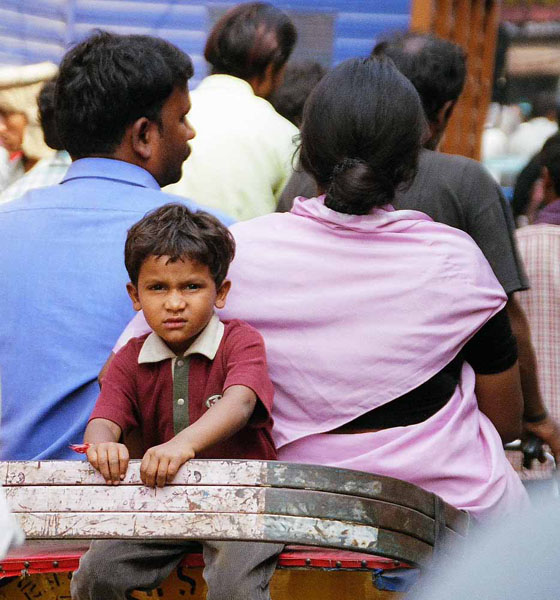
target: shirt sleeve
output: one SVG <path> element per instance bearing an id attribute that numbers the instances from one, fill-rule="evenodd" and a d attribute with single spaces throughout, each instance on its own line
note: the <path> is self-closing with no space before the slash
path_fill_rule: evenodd
<path id="1" fill-rule="evenodd" d="M 104 418 L 117 424 L 124 433 L 138 427 L 137 410 L 136 376 L 137 358 L 138 354 L 135 343 L 130 342 L 118 352 L 111 363 L 104 379 L 101 391 L 89 420 L 97 418 Z"/>
<path id="2" fill-rule="evenodd" d="M 469 191 L 467 195 L 471 197 L 470 205 L 479 209 L 468 212 L 469 220 L 467 231 L 482 251 L 490 264 L 498 280 L 508 295 L 516 291 L 528 289 L 529 285 L 517 248 L 514 238 L 514 222 L 510 207 L 503 195 L 498 185 L 482 166 L 475 162 L 469 161 L 464 170 L 462 185 L 466 186 Z"/>
<path id="3" fill-rule="evenodd" d="M 264 340 L 257 330 L 245 323 L 239 321 L 230 331 L 225 342 L 224 355 L 226 363 L 226 375 L 223 387 L 223 391 L 234 385 L 242 385 L 248 387 L 254 391 L 258 399 L 267 412 L 263 416 L 269 417 L 272 409 L 274 390 L 269 377 Z M 256 409 L 251 420 L 260 419 L 258 415 L 264 411 Z"/>
<path id="4" fill-rule="evenodd" d="M 475 373 L 483 375 L 496 374 L 505 371 L 513 366 L 517 360 L 518 356 L 516 340 L 512 332 L 506 308 L 503 308 L 486 323 L 467 343 L 463 349 L 464 358 L 472 366 Z"/>

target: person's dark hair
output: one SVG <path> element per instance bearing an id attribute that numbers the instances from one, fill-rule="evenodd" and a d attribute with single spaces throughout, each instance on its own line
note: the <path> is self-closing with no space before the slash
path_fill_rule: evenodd
<path id="1" fill-rule="evenodd" d="M 132 283 L 137 286 L 139 273 L 142 265 L 150 256 L 169 256 L 171 262 L 187 258 L 207 266 L 218 289 L 222 285 L 235 252 L 235 242 L 231 232 L 217 219 L 204 211 L 192 212 L 183 204 L 170 203 L 153 210 L 129 229 L 125 245 L 125 265 Z"/>
<path id="2" fill-rule="evenodd" d="M 388 59 L 350 59 L 326 74 L 315 88 L 305 106 L 301 134 L 300 162 L 302 166 L 316 181 L 320 189 L 326 192 L 325 205 L 338 212 L 352 214 L 366 214 L 374 207 L 388 204 L 392 201 L 397 187 L 412 180 L 416 171 L 418 156 L 427 127 L 419 97 L 411 82 L 398 71 Z"/>
<path id="3" fill-rule="evenodd" d="M 540 92 L 534 98 L 531 105 L 531 118 L 546 117 L 552 116 L 558 122 L 560 122 L 560 101 L 554 93 L 546 92 Z"/>
<path id="4" fill-rule="evenodd" d="M 322 78 L 326 72 L 325 68 L 317 62 L 309 61 L 304 61 L 300 62 L 294 62 L 287 65 L 282 85 L 270 96 L 269 100 L 279 114 L 294 123 L 297 127 L 301 126 L 304 105 L 311 92 L 316 85 Z"/>
<path id="5" fill-rule="evenodd" d="M 57 128 L 63 144 L 73 158 L 112 154 L 120 143 L 128 126 L 141 117 L 145 117 L 159 124 L 162 106 L 176 87 L 184 88 L 193 73 L 192 61 L 186 54 L 165 40 L 145 35 L 119 35 L 106 32 L 97 32 L 68 52 L 61 63 L 56 85 L 55 104 Z"/>
<path id="6" fill-rule="evenodd" d="M 56 77 L 44 83 L 38 97 L 38 104 L 40 121 L 43 132 L 44 142 L 51 148 L 55 150 L 63 150 L 64 148 L 57 131 L 55 109 L 55 97 Z"/>
<path id="7" fill-rule="evenodd" d="M 560 133 L 558 133 L 549 138 L 544 144 L 540 154 L 540 164 L 547 168 L 554 187 L 554 191 L 557 197 L 560 197 Z"/>
<path id="8" fill-rule="evenodd" d="M 450 41 L 441 39 L 429 34 L 407 33 L 396 35 L 377 44 L 372 51 L 372 56 L 379 56 L 383 55 L 391 58 L 395 65 L 413 84 L 420 96 L 427 117 L 430 122 L 436 122 L 438 113 L 448 101 L 455 102 L 459 97 L 463 89 L 466 77 L 466 56 L 464 50 L 458 45 Z"/>
<path id="9" fill-rule="evenodd" d="M 226 74 L 246 80 L 263 76 L 267 67 L 272 63 L 275 73 L 286 63 L 297 41 L 297 30 L 287 15 L 271 4 L 260 2 L 254 2 L 237 5 L 225 13 L 214 26 L 208 38 L 204 53 L 205 58 L 211 66 L 211 74 Z"/>

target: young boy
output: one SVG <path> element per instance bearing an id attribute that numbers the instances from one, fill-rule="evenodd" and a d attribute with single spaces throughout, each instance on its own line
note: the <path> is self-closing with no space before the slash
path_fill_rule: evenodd
<path id="1" fill-rule="evenodd" d="M 125 264 L 130 277 L 127 288 L 135 310 L 142 310 L 153 332 L 132 340 L 117 353 L 103 382 L 103 387 L 86 429 L 84 440 L 89 445 L 87 459 L 105 478 L 108 484 L 117 485 L 125 477 L 130 453 L 120 438 L 132 430 L 139 430 L 144 450 L 140 474 L 147 486 L 163 486 L 172 480 L 180 466 L 192 458 L 221 458 L 274 459 L 276 455 L 270 432 L 273 389 L 268 375 L 263 340 L 256 330 L 241 321 L 220 322 L 213 309 L 224 307 L 231 283 L 225 277 L 235 250 L 234 240 L 228 230 L 213 217 L 203 212 L 191 213 L 184 205 L 168 204 L 150 213 L 129 230 L 125 247 Z M 72 580 L 71 592 L 74 600 L 124 600 L 131 589 L 153 589 L 165 578 L 192 547 L 192 542 L 154 543 L 119 541 L 96 541 L 84 556 Z M 204 576 L 208 584 L 208 600 L 269 599 L 268 586 L 281 545 L 256 543 L 204 541 L 203 546 L 205 565 Z"/>

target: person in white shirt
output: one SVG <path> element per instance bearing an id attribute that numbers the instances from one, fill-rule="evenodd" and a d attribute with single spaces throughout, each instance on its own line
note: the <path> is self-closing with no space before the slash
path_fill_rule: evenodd
<path id="1" fill-rule="evenodd" d="M 295 139 L 299 130 L 286 119 L 279 115 L 266 99 L 281 84 L 286 63 L 296 43 L 297 35 L 296 29 L 286 14 L 267 3 L 257 2 L 241 4 L 232 8 L 214 26 L 207 41 L 204 54 L 211 67 L 211 72 L 191 95 L 192 108 L 188 118 L 198 134 L 191 143 L 192 151 L 190 159 L 183 167 L 183 175 L 180 181 L 165 190 L 217 209 L 237 220 L 243 220 L 273 212 L 292 171 L 293 158 L 296 151 Z"/>

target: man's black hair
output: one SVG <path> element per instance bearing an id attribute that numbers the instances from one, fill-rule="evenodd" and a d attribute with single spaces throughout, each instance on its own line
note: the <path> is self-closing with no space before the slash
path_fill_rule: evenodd
<path id="1" fill-rule="evenodd" d="M 119 35 L 106 32 L 97 32 L 69 51 L 61 63 L 56 85 L 55 106 L 58 133 L 65 147 L 74 159 L 95 155 L 111 155 L 120 143 L 127 127 L 141 117 L 145 117 L 159 124 L 162 106 L 175 88 L 185 88 L 188 80 L 194 73 L 190 58 L 176 47 L 163 39 L 142 35 Z"/>
<path id="2" fill-rule="evenodd" d="M 554 191 L 557 197 L 560 198 L 560 133 L 557 133 L 548 139 L 543 146 L 540 155 L 540 164 L 547 168 L 554 187 Z"/>
<path id="3" fill-rule="evenodd" d="M 193 213 L 184 204 L 170 203 L 153 210 L 129 229 L 125 245 L 125 265 L 131 281 L 136 287 L 142 264 L 151 256 L 168 256 L 170 261 L 174 262 L 186 258 L 207 266 L 218 289 L 222 285 L 235 252 L 235 241 L 229 230 L 215 217 L 203 211 Z"/>
<path id="4" fill-rule="evenodd" d="M 459 46 L 450 41 L 441 39 L 429 34 L 406 33 L 396 35 L 377 44 L 372 51 L 373 56 L 383 55 L 389 57 L 400 71 L 412 82 L 419 94 L 427 117 L 430 122 L 436 122 L 438 114 L 447 101 L 455 102 L 459 97 L 463 89 L 466 77 L 466 56 L 464 50 Z"/>
<path id="5" fill-rule="evenodd" d="M 51 148 L 55 150 L 63 150 L 64 148 L 57 131 L 55 109 L 55 97 L 56 77 L 44 83 L 38 97 L 38 102 L 39 114 L 45 143 Z"/>
<path id="6" fill-rule="evenodd" d="M 314 87 L 322 78 L 326 72 L 325 68 L 317 62 L 309 61 L 288 63 L 284 76 L 284 80 L 281 86 L 272 93 L 269 100 L 279 114 L 289 120 L 299 128 L 301 125 L 304 104 Z"/>
<path id="7" fill-rule="evenodd" d="M 253 2 L 238 5 L 226 12 L 213 28 L 206 43 L 204 55 L 210 65 L 212 74 L 228 74 L 248 81 L 255 77 L 262 77 L 267 67 L 272 63 L 275 73 L 286 63 L 297 41 L 297 30 L 287 15 L 269 3 Z"/>

